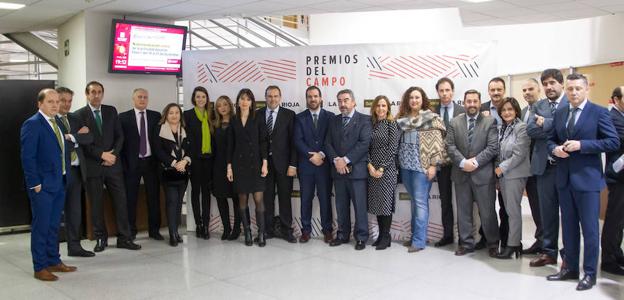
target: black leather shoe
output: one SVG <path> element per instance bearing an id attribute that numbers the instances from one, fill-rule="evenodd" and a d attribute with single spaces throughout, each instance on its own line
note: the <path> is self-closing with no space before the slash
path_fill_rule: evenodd
<path id="1" fill-rule="evenodd" d="M 230 235 L 229 230 L 225 230 L 225 228 L 221 237 L 221 240 L 227 240 L 229 236 Z"/>
<path id="2" fill-rule="evenodd" d="M 205 241 L 206 240 L 210 239 L 210 231 L 208 226 L 204 226 L 203 229 L 202 237 Z"/>
<path id="3" fill-rule="evenodd" d="M 601 265 L 601 269 L 604 273 L 605 272 L 616 275 L 624 276 L 624 268 L 619 265 L 616 263 L 602 263 Z"/>
<path id="4" fill-rule="evenodd" d="M 176 236 L 171 236 L 169 242 L 170 246 L 174 247 L 178 246 L 178 242 L 176 238 L 174 237 Z"/>
<path id="5" fill-rule="evenodd" d="M 498 257 L 499 253 L 499 252 L 497 248 L 489 248 L 488 251 L 488 255 L 493 258 L 494 258 Z"/>
<path id="6" fill-rule="evenodd" d="M 130 250 L 137 250 L 141 249 L 141 245 L 136 244 L 133 242 L 129 240 L 124 240 L 126 241 L 118 241 L 116 247 Z"/>
<path id="7" fill-rule="evenodd" d="M 228 240 L 232 241 L 233 240 L 237 240 L 239 237 L 241 232 L 239 227 L 237 230 L 236 228 L 232 230 L 227 239 Z"/>
<path id="8" fill-rule="evenodd" d="M 292 233 L 288 233 L 283 235 L 284 239 L 285 240 L 290 243 L 296 243 L 297 241 L 295 237 L 294 237 Z"/>
<path id="9" fill-rule="evenodd" d="M 474 249 L 477 250 L 485 249 L 487 246 L 485 238 L 481 238 L 479 242 L 476 245 L 475 243 Z"/>
<path id="10" fill-rule="evenodd" d="M 590 289 L 596 284 L 596 277 L 591 275 L 584 275 L 583 279 L 579 282 L 576 288 L 577 291 L 589 290 Z"/>
<path id="11" fill-rule="evenodd" d="M 179 243 L 183 243 L 183 238 L 178 234 L 180 233 L 175 233 L 175 235 L 174 235 L 177 242 Z"/>
<path id="12" fill-rule="evenodd" d="M 158 241 L 164 240 L 164 237 L 158 232 L 154 232 L 156 233 L 149 234 L 149 238 L 151 238 L 155 240 L 159 240 Z"/>
<path id="13" fill-rule="evenodd" d="M 70 251 L 68 252 L 68 256 L 77 257 L 94 257 L 95 255 L 95 253 L 84 249 L 80 249 L 76 251 Z"/>
<path id="14" fill-rule="evenodd" d="M 514 254 L 516 259 L 520 258 L 522 254 L 522 247 L 520 246 L 515 247 L 513 246 L 509 246 L 505 248 L 502 251 L 497 254 L 496 258 L 501 259 L 511 259 Z"/>
<path id="15" fill-rule="evenodd" d="M 196 227 L 196 237 L 198 238 L 202 238 L 203 236 L 204 230 L 204 226 L 201 224 L 197 224 Z"/>
<path id="16" fill-rule="evenodd" d="M 578 280 L 579 278 L 579 271 L 573 272 L 565 268 L 561 268 L 559 272 L 555 274 L 549 275 L 546 277 L 548 281 L 557 281 L 574 280 Z"/>
<path id="17" fill-rule="evenodd" d="M 244 233 L 245 237 L 245 245 L 247 246 L 251 246 L 253 245 L 253 241 L 251 233 L 251 230 L 247 229 L 246 229 Z"/>
<path id="18" fill-rule="evenodd" d="M 617 264 L 623 267 L 624 267 L 624 256 L 622 257 L 616 257 L 616 260 Z"/>
<path id="19" fill-rule="evenodd" d="M 258 246 L 261 247 L 262 247 L 266 246 L 266 242 L 265 238 L 264 233 L 258 233 L 257 242 Z"/>
<path id="20" fill-rule="evenodd" d="M 348 243 L 348 240 L 335 239 L 333 240 L 329 243 L 329 246 L 333 247 L 336 246 L 340 246 L 340 245 Z"/>
<path id="21" fill-rule="evenodd" d="M 357 241 L 355 246 L 355 250 L 361 250 L 365 249 L 365 242 L 363 241 Z"/>
<path id="22" fill-rule="evenodd" d="M 453 243 L 454 242 L 452 237 L 447 237 L 440 240 L 434 244 L 434 247 L 442 247 Z"/>
<path id="23" fill-rule="evenodd" d="M 107 239 L 97 239 L 96 244 L 96 245 L 94 248 L 94 252 L 100 252 L 104 251 L 107 246 L 108 246 Z"/>
<path id="24" fill-rule="evenodd" d="M 525 249 L 522 250 L 522 254 L 529 255 L 534 255 L 540 253 L 542 250 L 541 243 L 538 241 L 534 242 L 529 248 Z"/>

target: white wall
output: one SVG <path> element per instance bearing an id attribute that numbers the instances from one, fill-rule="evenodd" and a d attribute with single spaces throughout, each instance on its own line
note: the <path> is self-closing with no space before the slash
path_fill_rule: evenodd
<path id="1" fill-rule="evenodd" d="M 66 38 L 70 37 L 70 58 L 60 62 L 59 67 L 59 85 L 66 85 L 75 91 L 73 110 L 77 109 L 86 104 L 84 93 L 85 84 L 92 80 L 100 81 L 105 87 L 104 103 L 115 106 L 119 112 L 132 108 L 131 96 L 133 89 L 140 87 L 149 90 L 150 102 L 149 107 L 160 112 L 168 102 L 177 102 L 176 76 L 172 75 L 141 75 L 108 73 L 109 55 L 111 40 L 111 23 L 113 18 L 122 18 L 122 16 L 89 12 L 83 12 L 59 27 L 59 52 L 62 52 L 62 43 Z M 173 23 L 163 20 L 142 20 L 161 23 Z M 78 53 L 73 57 L 75 48 Z"/>
<path id="2" fill-rule="evenodd" d="M 517 74 L 540 71 L 546 68 L 563 68 L 571 66 L 582 66 L 624 60 L 624 39 L 621 34 L 621 28 L 624 28 L 624 16 L 619 15 L 550 23 L 543 23 L 497 26 L 463 27 L 457 8 L 444 9 L 372 12 L 340 14 L 322 14 L 310 16 L 310 41 L 312 45 L 367 43 L 406 43 L 424 41 L 457 40 L 494 40 L 498 42 L 498 75 Z"/>

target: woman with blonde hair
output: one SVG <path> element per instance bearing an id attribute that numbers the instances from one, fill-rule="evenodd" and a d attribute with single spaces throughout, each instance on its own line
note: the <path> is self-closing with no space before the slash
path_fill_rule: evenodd
<path id="1" fill-rule="evenodd" d="M 402 131 L 399 144 L 398 159 L 401 170 L 402 181 L 411 198 L 411 217 L 412 238 L 403 244 L 408 247 L 408 252 L 418 252 L 426 247 L 429 212 L 429 192 L 438 167 L 448 159 L 443 138 L 446 130 L 444 124 L 439 115 L 431 111 L 429 100 L 424 90 L 419 87 L 410 87 L 404 93 L 397 117 L 398 126 Z"/>

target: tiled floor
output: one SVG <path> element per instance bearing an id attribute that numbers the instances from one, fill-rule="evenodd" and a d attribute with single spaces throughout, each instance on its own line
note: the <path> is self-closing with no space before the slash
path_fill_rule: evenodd
<path id="1" fill-rule="evenodd" d="M 517 260 L 497 260 L 489 258 L 483 250 L 465 257 L 454 257 L 452 246 L 442 249 L 428 248 L 418 253 L 410 254 L 397 241 L 386 251 L 375 251 L 370 245 L 364 251 L 354 251 L 353 244 L 330 248 L 320 240 L 314 239 L 306 244 L 289 244 L 282 240 L 270 239 L 265 248 L 243 246 L 242 241 L 222 242 L 217 234 L 207 241 L 186 235 L 184 245 L 173 248 L 166 243 L 149 240 L 143 235 L 136 241 L 144 247 L 139 251 L 120 250 L 112 247 L 92 258 L 66 258 L 65 244 L 60 245 L 65 263 L 78 266 L 78 272 L 60 275 L 60 281 L 49 283 L 40 282 L 32 278 L 32 266 L 29 249 L 29 234 L 0 235 L 0 299 L 249 299 L 479 299 L 624 299 L 624 278 L 601 274 L 594 289 L 584 292 L 575 291 L 576 282 L 551 283 L 545 280 L 545 276 L 556 271 L 555 267 L 529 268 L 530 256 Z M 529 216 L 525 216 L 525 243 L 531 243 L 532 223 Z M 92 249 L 95 243 L 82 241 L 85 248 Z M 115 239 L 110 239 L 109 243 L 114 245 Z"/>

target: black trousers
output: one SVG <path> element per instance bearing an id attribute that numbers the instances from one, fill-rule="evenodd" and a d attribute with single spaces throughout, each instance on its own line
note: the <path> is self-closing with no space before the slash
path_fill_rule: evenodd
<path id="1" fill-rule="evenodd" d="M 509 229 L 509 225 L 508 216 L 505 209 L 503 197 L 501 192 L 497 190 L 497 196 L 499 204 L 499 221 L 500 221 L 499 225 L 499 229 L 500 243 L 501 247 L 506 247 L 508 238 Z M 481 235 L 482 239 L 484 239 L 484 234 L 482 226 L 479 230 L 479 234 Z"/>
<path id="2" fill-rule="evenodd" d="M 107 190 L 112 199 L 114 208 L 117 228 L 118 239 L 126 240 L 130 238 L 130 233 L 128 219 L 126 193 L 124 185 L 124 180 L 123 173 L 119 164 L 112 167 L 102 167 L 102 172 L 101 176 L 87 178 L 87 190 L 91 203 L 91 210 L 93 225 L 93 231 L 96 239 L 104 239 L 108 238 L 104 217 L 103 197 L 104 185 L 106 185 Z"/>
<path id="3" fill-rule="evenodd" d="M 178 231 L 178 227 L 181 222 L 181 213 L 184 194 L 186 190 L 187 186 L 187 180 L 183 180 L 185 181 L 167 182 L 164 185 L 166 200 L 166 212 L 168 225 L 168 229 L 170 237 L 173 237 Z"/>
<path id="4" fill-rule="evenodd" d="M 133 236 L 137 234 L 137 229 L 136 222 L 138 197 L 141 178 L 143 178 L 146 196 L 148 215 L 148 231 L 150 235 L 158 233 L 161 223 L 160 200 L 160 190 L 158 176 L 158 166 L 157 161 L 154 156 L 144 159 L 139 159 L 137 169 L 135 170 L 129 170 L 124 174 L 125 178 L 127 201 L 128 219 L 131 233 Z"/>
<path id="5" fill-rule="evenodd" d="M 454 221 L 452 199 L 452 186 L 451 175 L 452 165 L 451 165 L 441 167 L 441 168 L 437 175 L 437 179 L 440 197 L 441 205 L 441 213 L 443 229 L 444 233 L 442 239 L 453 239 L 454 235 Z"/>
<path id="6" fill-rule="evenodd" d="M 539 198 L 537 190 L 537 185 L 536 176 L 530 176 L 527 180 L 526 187 L 525 187 L 532 215 L 532 218 L 536 226 L 536 230 L 534 236 L 539 246 L 541 247 L 543 238 L 543 231 L 541 215 L 540 213 Z"/>
<path id="7" fill-rule="evenodd" d="M 67 242 L 67 248 L 68 252 L 76 252 L 82 250 L 80 243 L 81 238 L 82 208 L 82 180 L 80 166 L 72 166 L 69 171 L 70 175 L 70 180 L 66 187 L 64 214 L 66 236 Z"/>
<path id="8" fill-rule="evenodd" d="M 233 230 L 239 232 L 240 232 L 241 220 L 240 210 L 238 209 L 238 205 L 239 201 L 237 195 L 232 197 L 233 210 L 234 214 L 234 223 L 232 227 L 230 224 L 230 219 L 228 197 L 218 197 L 216 198 L 220 216 L 224 230 L 224 232 L 228 233 Z"/>
<path id="9" fill-rule="evenodd" d="M 191 195 L 191 201 L 194 219 L 196 225 L 209 226 L 210 216 L 210 202 L 211 196 L 210 189 L 212 178 L 212 173 L 213 161 L 211 157 L 209 158 L 198 158 L 192 159 L 190 179 L 192 188 Z"/>
<path id="10" fill-rule="evenodd" d="M 624 222 L 624 185 L 621 183 L 612 183 L 608 185 L 608 203 L 603 228 L 601 240 L 602 254 L 602 263 L 605 264 L 617 263 L 617 259 L 622 260 L 624 257 L 621 247 L 623 238 Z"/>
<path id="11" fill-rule="evenodd" d="M 293 189 L 293 177 L 290 177 L 285 174 L 281 174 L 276 171 L 273 161 L 273 157 L 269 157 L 268 162 L 268 174 L 266 177 L 266 187 L 264 193 L 265 213 L 265 220 L 266 230 L 270 231 L 274 228 L 273 221 L 275 206 L 275 199 L 276 191 L 279 201 L 279 214 L 281 225 L 282 234 L 292 234 L 292 214 L 291 193 Z"/>

